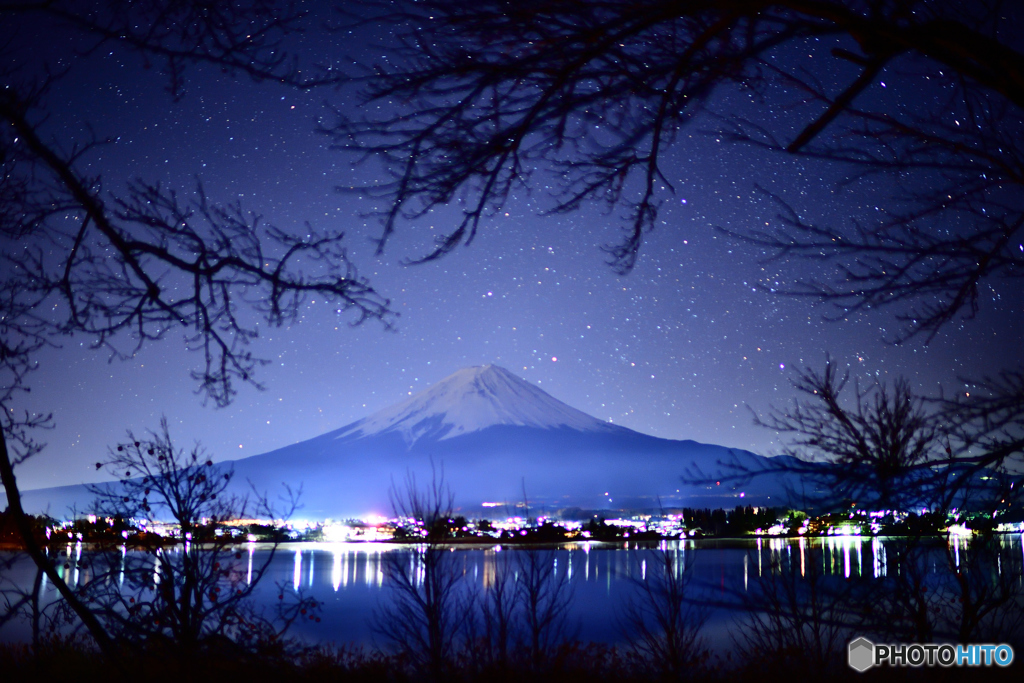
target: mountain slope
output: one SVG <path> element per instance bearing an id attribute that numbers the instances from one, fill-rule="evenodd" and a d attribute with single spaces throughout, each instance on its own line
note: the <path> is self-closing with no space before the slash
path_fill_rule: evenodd
<path id="1" fill-rule="evenodd" d="M 603 509 L 675 507 L 679 506 L 730 507 L 740 504 L 782 504 L 786 485 L 797 483 L 782 475 L 764 476 L 749 484 L 725 483 L 683 484 L 683 475 L 701 472 L 707 477 L 740 469 L 750 471 L 769 467 L 770 460 L 746 451 L 705 444 L 657 438 L 602 421 L 565 404 L 500 367 L 486 366 L 462 369 L 412 397 L 332 432 L 260 455 L 217 465 L 220 469 L 234 468 L 238 486 L 250 486 L 274 499 L 285 484 L 302 491 L 300 518 L 319 519 L 390 513 L 389 490 L 412 473 L 421 485 L 441 470 L 464 514 L 474 516 L 522 501 L 525 492 L 531 504 L 551 510 L 568 508 Z M 89 499 L 82 486 L 26 492 L 26 509 L 62 514 L 70 504 L 86 510 Z"/>
<path id="2" fill-rule="evenodd" d="M 408 445 L 424 439 L 439 441 L 499 425 L 527 427 L 539 429 L 568 429 L 612 434 L 622 428 L 603 422 L 556 399 L 540 389 L 498 366 L 487 365 L 461 369 L 425 390 L 396 405 L 386 408 L 332 433 L 339 440 L 397 433 Z"/>

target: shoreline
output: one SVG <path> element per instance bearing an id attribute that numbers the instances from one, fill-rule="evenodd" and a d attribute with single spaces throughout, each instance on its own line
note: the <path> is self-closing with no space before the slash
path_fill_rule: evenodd
<path id="1" fill-rule="evenodd" d="M 338 545 L 420 546 L 428 543 L 447 548 L 474 548 L 487 549 L 493 547 L 508 549 L 531 547 L 536 548 L 558 548 L 575 545 L 651 548 L 663 542 L 676 542 L 680 541 L 699 542 L 747 543 L 762 540 L 878 539 L 913 538 L 922 540 L 956 538 L 971 538 L 982 535 L 960 536 L 946 533 L 911 535 L 889 534 L 865 535 L 760 535 L 738 536 L 697 536 L 693 537 L 669 536 L 652 539 L 606 539 L 584 538 L 559 540 L 479 538 L 460 538 L 437 541 L 394 539 L 363 540 L 355 539 L 335 541 L 300 539 L 247 541 L 243 540 L 218 545 L 192 541 L 194 546 L 201 548 L 236 549 L 251 546 L 259 548 L 305 545 L 331 546 Z M 46 542 L 41 547 L 51 550 L 63 549 L 70 545 L 80 544 L 90 549 L 123 547 L 135 551 L 181 545 L 182 541 L 175 539 L 149 544 L 107 543 L 85 539 L 70 539 L 65 542 Z M 22 552 L 26 550 L 24 544 L 9 542 L 0 542 L 0 552 Z M 1018 531 L 992 531 L 991 535 L 1009 535 L 1023 533 Z"/>

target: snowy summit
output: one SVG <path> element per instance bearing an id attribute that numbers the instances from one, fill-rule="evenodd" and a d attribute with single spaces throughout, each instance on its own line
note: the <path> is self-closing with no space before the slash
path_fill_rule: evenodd
<path id="1" fill-rule="evenodd" d="M 503 368 L 493 365 L 464 368 L 402 402 L 372 414 L 339 430 L 334 435 L 336 439 L 349 439 L 397 432 L 409 445 L 426 437 L 438 441 L 500 425 L 533 427 L 543 429 L 569 429 L 586 432 L 602 432 L 619 431 L 618 427 L 601 421 L 560 401 Z"/>

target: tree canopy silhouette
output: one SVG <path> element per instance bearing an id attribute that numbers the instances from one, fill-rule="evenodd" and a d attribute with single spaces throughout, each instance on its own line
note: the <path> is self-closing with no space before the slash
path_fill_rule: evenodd
<path id="1" fill-rule="evenodd" d="M 882 178 L 892 189 L 885 201 L 851 217 L 848 224 L 818 224 L 778 197 L 779 218 L 767 227 L 733 230 L 732 236 L 758 246 L 769 259 L 800 256 L 833 264 L 834 277 L 798 280 L 782 292 L 832 301 L 842 318 L 860 310 L 894 306 L 902 327 L 897 342 L 919 335 L 928 340 L 952 320 L 976 314 L 982 285 L 1019 287 L 1024 274 L 1024 80 L 1021 7 L 997 1 L 965 2 L 822 0 L 623 1 L 480 1 L 431 0 L 381 4 L 354 21 L 391 21 L 397 38 L 384 59 L 367 67 L 360 91 L 363 108 L 339 110 L 336 122 L 325 129 L 339 147 L 385 166 L 391 181 L 360 188 L 383 201 L 381 248 L 400 225 L 445 204 L 460 201 L 462 217 L 422 260 L 436 259 L 469 242 L 517 190 L 549 190 L 552 213 L 570 212 L 591 201 L 624 213 L 625 237 L 607 248 L 613 266 L 622 274 L 634 268 L 646 234 L 655 227 L 661 202 L 674 190 L 665 169 L 669 150 L 685 130 L 710 129 L 718 139 L 832 163 L 845 187 Z M 931 399 L 959 445 L 956 455 L 986 468 L 1019 460 L 1024 446 L 1024 374 L 1009 364 L 998 376 L 967 380 L 971 391 Z M 887 407 L 913 400 L 901 384 L 880 399 Z M 744 107 L 720 108 L 718 94 L 744 93 Z M 800 432 L 802 416 L 794 412 L 775 425 Z"/>
<path id="2" fill-rule="evenodd" d="M 6 40 L 0 64 L 0 168 L 0 308 L 0 354 L 2 421 L 5 450 L 15 463 L 38 451 L 30 432 L 47 421 L 47 415 L 16 415 L 11 401 L 26 387 L 38 350 L 66 335 L 76 335 L 120 358 L 129 355 L 146 342 L 162 339 L 174 328 L 185 331 L 185 345 L 200 352 L 203 362 L 193 374 L 204 394 L 221 406 L 232 399 L 237 381 L 256 384 L 255 371 L 262 361 L 249 350 L 260 320 L 275 326 L 292 321 L 309 295 L 321 297 L 354 314 L 353 321 L 390 320 L 388 304 L 357 271 L 344 249 L 342 232 L 306 228 L 299 233 L 279 229 L 236 202 L 222 205 L 208 198 L 200 182 L 189 188 L 170 188 L 158 180 L 122 179 L 121 187 L 90 172 L 91 159 L 107 141 L 49 125 L 53 87 L 59 82 L 80 77 L 91 55 L 101 48 L 125 47 L 148 65 L 160 65 L 172 103 L 185 95 L 187 67 L 211 63 L 226 73 L 303 89 L 335 83 L 342 76 L 328 67 L 306 67 L 287 49 L 286 38 L 302 28 L 307 14 L 290 3 L 257 0 L 221 6 L 198 2 L 112 2 L 95 6 L 77 2 L 22 3 L 0 7 Z M 45 24 L 68 39 L 67 51 L 49 58 L 15 36 Z M 244 312 L 256 309 L 257 320 Z"/>
<path id="3" fill-rule="evenodd" d="M 1017 243 L 1022 225 L 1024 62 L 1019 43 L 1020 11 L 1004 3 L 860 2 L 856 0 L 679 2 L 618 0 L 527 2 L 430 0 L 381 4 L 380 14 L 363 20 L 393 22 L 397 36 L 384 61 L 368 66 L 360 95 L 367 106 L 342 116 L 329 129 L 338 146 L 380 161 L 392 173 L 390 182 L 361 189 L 384 199 L 382 246 L 401 222 L 459 198 L 465 203 L 462 219 L 423 259 L 434 259 L 473 239 L 486 217 L 499 209 L 516 188 L 551 187 L 554 212 L 572 211 L 589 201 L 626 209 L 624 240 L 608 247 L 614 266 L 624 273 L 634 266 L 646 232 L 655 226 L 660 203 L 673 188 L 663 169 L 667 150 L 688 127 L 714 125 L 715 134 L 787 153 L 842 162 L 849 183 L 867 174 L 886 174 L 897 183 L 890 204 L 841 226 L 811 224 L 786 207 L 783 227 L 743 234 L 771 251 L 833 259 L 840 267 L 836 282 L 804 282 L 794 291 L 833 299 L 849 309 L 914 300 L 919 305 L 904 313 L 909 333 L 932 333 L 959 313 L 975 311 L 980 281 L 1021 278 L 1024 254 Z M 752 119 L 733 111 L 715 112 L 715 94 L 733 88 L 749 93 L 754 100 Z M 883 76 L 889 91 L 901 92 L 915 103 L 903 105 L 881 96 Z"/>
<path id="4" fill-rule="evenodd" d="M 233 524 L 240 519 L 288 519 L 295 510 L 297 494 L 282 506 L 273 506 L 266 495 L 254 491 L 242 497 L 229 489 L 234 473 L 230 465 L 217 467 L 199 444 L 187 450 L 174 445 L 166 419 L 162 419 L 159 430 L 139 438 L 129 431 L 126 440 L 110 450 L 106 459 L 100 463 L 117 481 L 89 486 L 96 499 L 92 511 L 105 519 L 130 520 L 148 531 L 164 521 L 176 524 L 176 533 L 171 539 L 144 534 L 130 553 L 121 540 L 99 545 L 76 562 L 88 569 L 89 578 L 77 585 L 77 593 L 119 644 L 162 648 L 186 659 L 206 650 L 226 656 L 254 652 L 283 643 L 284 632 L 295 620 L 319 607 L 315 600 L 290 593 L 286 602 L 282 590 L 275 615 L 269 616 L 254 606 L 253 594 L 270 567 L 280 542 L 275 538 L 262 560 L 253 561 L 253 545 L 245 555 L 235 537 L 244 531 Z"/>
<path id="5" fill-rule="evenodd" d="M 343 75 L 325 62 L 321 67 L 291 51 L 289 40 L 309 22 L 308 12 L 296 3 L 265 0 L 225 3 L 163 1 L 57 2 L 0 3 L 0 376 L 0 470 L 10 511 L 30 553 L 108 654 L 111 643 L 96 618 L 71 592 L 35 542 L 20 503 L 14 467 L 42 448 L 32 434 L 50 421 L 48 415 L 15 413 L 17 395 L 26 390 L 40 350 L 71 334 L 116 357 L 127 357 L 144 345 L 180 330 L 189 349 L 198 351 L 203 360 L 193 374 L 203 395 L 221 406 L 232 399 L 238 381 L 258 385 L 254 374 L 262 361 L 249 349 L 260 322 L 277 326 L 294 320 L 308 296 L 315 295 L 352 314 L 353 324 L 372 319 L 390 324 L 389 305 L 349 261 L 340 230 L 321 231 L 307 224 L 301 232 L 278 229 L 237 202 L 221 204 L 209 199 L 198 179 L 192 188 L 170 188 L 158 179 L 100 178 L 90 165 L 106 140 L 53 124 L 49 115 L 64 104 L 54 92 L 57 83 L 84 80 L 92 56 L 117 48 L 138 58 L 144 67 L 158 66 L 171 108 L 185 95 L 189 68 L 204 66 L 219 68 L 224 78 L 242 77 L 302 89 L 335 84 Z"/>

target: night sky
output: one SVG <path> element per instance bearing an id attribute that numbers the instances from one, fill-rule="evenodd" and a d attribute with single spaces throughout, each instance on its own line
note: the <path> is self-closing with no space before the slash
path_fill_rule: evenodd
<path id="1" fill-rule="evenodd" d="M 695 440 L 775 454 L 783 447 L 776 434 L 753 425 L 750 409 L 760 412 L 791 399 L 793 370 L 806 366 L 822 367 L 826 352 L 861 376 L 908 376 L 920 391 L 960 391 L 957 376 L 977 376 L 1004 366 L 1024 349 L 1024 325 L 1016 291 L 984 285 L 978 319 L 949 326 L 927 345 L 919 338 L 898 346 L 888 343 L 899 331 L 891 309 L 825 323 L 835 309 L 762 291 L 820 273 L 821 264 L 797 260 L 765 262 L 765 254 L 714 230 L 766 226 L 780 211 L 755 183 L 783 197 L 808 218 L 835 223 L 866 216 L 888 200 L 891 187 L 883 179 L 837 191 L 838 169 L 722 142 L 698 122 L 672 148 L 663 165 L 675 185 L 631 275 L 617 276 L 599 247 L 620 237 L 620 217 L 595 206 L 555 218 L 537 215 L 548 204 L 541 175 L 532 194 L 519 193 L 500 216 L 488 220 L 472 245 L 429 265 L 404 266 L 402 260 L 426 254 L 432 239 L 453 224 L 454 209 L 402 227 L 380 258 L 372 250 L 380 226 L 359 214 L 380 206 L 334 188 L 373 180 L 373 166 L 356 167 L 314 130 L 328 103 L 350 106 L 344 95 L 327 89 L 307 93 L 225 77 L 214 69 L 192 68 L 185 100 L 171 103 L 158 71 L 144 68 L 137 56 L 114 49 L 74 59 L 72 70 L 50 93 L 47 131 L 63 140 L 78 139 L 88 121 L 98 136 L 116 140 L 84 159 L 89 172 L 103 176 L 105 190 L 118 193 L 135 176 L 189 191 L 198 175 L 214 200 L 236 200 L 279 227 L 301 231 L 305 220 L 319 228 L 344 227 L 355 263 L 400 314 L 393 333 L 372 322 L 357 328 L 323 301 L 310 300 L 297 326 L 263 329 L 252 350 L 273 362 L 259 373 L 267 391 L 243 387 L 231 407 L 204 406 L 188 374 L 200 361 L 183 350 L 180 332 L 147 347 L 132 360 L 107 363 L 106 353 L 88 349 L 88 338 L 62 339 L 63 348 L 43 353 L 24 407 L 54 414 L 55 428 L 41 436 L 49 447 L 18 470 L 24 489 L 92 481 L 97 460 L 129 429 L 145 433 L 167 415 L 174 437 L 184 445 L 199 439 L 218 460 L 251 456 L 332 430 L 402 399 L 467 365 L 497 363 L 584 412 L 659 437 Z M 721 112 L 743 109 L 771 125 L 775 115 L 725 91 L 713 105 Z M 371 49 L 347 36 L 309 38 L 344 62 L 346 51 Z M 885 96 L 913 102 L 924 94 L 909 90 Z"/>

